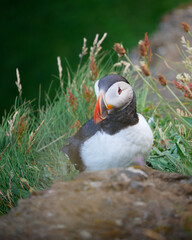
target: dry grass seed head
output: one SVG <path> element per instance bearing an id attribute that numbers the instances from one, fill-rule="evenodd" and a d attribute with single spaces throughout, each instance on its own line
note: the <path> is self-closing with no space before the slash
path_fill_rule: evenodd
<path id="1" fill-rule="evenodd" d="M 113 47 L 114 50 L 118 55 L 120 57 L 124 56 L 126 52 L 122 44 L 119 43 L 115 43 Z"/>
<path id="2" fill-rule="evenodd" d="M 8 136 L 9 135 L 11 138 L 13 130 L 14 126 L 14 124 L 16 117 L 18 113 L 18 112 L 17 110 L 13 116 L 12 120 L 8 120 L 8 123 L 10 127 L 9 132 Z"/>
<path id="3" fill-rule="evenodd" d="M 61 80 L 62 76 L 62 73 L 63 69 L 61 63 L 61 59 L 59 55 L 57 58 L 58 69 L 59 73 L 59 77 Z"/>
<path id="4" fill-rule="evenodd" d="M 90 60 L 92 60 L 92 56 L 96 57 L 101 50 L 102 49 L 101 45 L 106 37 L 107 37 L 107 33 L 104 33 L 101 39 L 98 41 L 99 35 L 100 34 L 96 34 L 96 36 L 94 40 L 93 45 L 94 46 L 90 47 L 90 57 L 89 55 Z"/>
<path id="5" fill-rule="evenodd" d="M 162 86 L 166 86 L 167 84 L 167 82 L 164 76 L 160 74 L 158 74 L 158 78 L 159 82 L 161 85 Z"/>
<path id="6" fill-rule="evenodd" d="M 190 27 L 188 23 L 187 22 L 183 22 L 181 23 L 183 28 L 185 32 L 189 32 L 190 31 Z"/>
<path id="7" fill-rule="evenodd" d="M 140 40 L 139 43 L 139 51 L 140 55 L 145 57 L 147 54 L 146 48 L 145 44 L 143 40 Z"/>
<path id="8" fill-rule="evenodd" d="M 18 68 L 16 68 L 16 73 L 17 81 L 15 82 L 18 89 L 18 91 L 21 97 L 22 93 L 22 87 L 20 79 L 20 76 Z"/>
<path id="9" fill-rule="evenodd" d="M 142 61 L 140 63 L 140 69 L 141 69 L 143 74 L 146 76 L 150 76 L 150 72 L 146 64 Z"/>
<path id="10" fill-rule="evenodd" d="M 79 57 L 82 58 L 83 58 L 83 55 L 84 57 L 87 53 L 88 49 L 86 46 L 87 40 L 86 38 L 83 38 L 83 44 L 82 49 L 82 53 L 79 54 Z"/>

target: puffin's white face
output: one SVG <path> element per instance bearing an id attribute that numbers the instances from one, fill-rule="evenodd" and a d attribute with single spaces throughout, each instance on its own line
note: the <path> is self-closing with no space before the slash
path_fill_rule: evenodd
<path id="1" fill-rule="evenodd" d="M 116 109 L 122 109 L 128 106 L 131 101 L 133 97 L 133 92 L 132 88 L 128 83 L 122 82 L 117 82 L 111 86 L 107 91 L 105 94 L 105 98 L 106 102 L 107 105 L 111 105 L 113 106 L 111 110 Z"/>
<path id="2" fill-rule="evenodd" d="M 133 90 L 131 86 L 127 83 L 123 81 L 119 81 L 115 83 L 108 88 L 106 92 L 102 89 L 99 89 L 98 84 L 98 80 L 95 85 L 95 92 L 97 96 L 97 101 L 96 105 L 94 119 L 95 117 L 95 122 L 97 123 L 101 121 L 107 117 L 108 113 L 112 113 L 116 110 L 120 110 L 128 106 L 132 100 L 133 96 Z"/>

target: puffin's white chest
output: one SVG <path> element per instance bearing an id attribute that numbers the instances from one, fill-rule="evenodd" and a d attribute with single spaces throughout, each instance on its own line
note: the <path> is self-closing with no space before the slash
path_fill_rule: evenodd
<path id="1" fill-rule="evenodd" d="M 153 142 L 153 135 L 151 130 L 148 124 L 145 119 L 142 115 L 138 114 L 139 118 L 138 124 L 134 125 L 122 130 L 114 135 L 110 135 L 104 132 L 98 132 L 90 138 L 82 145 L 80 154 L 84 164 L 86 167 L 86 171 L 94 171 L 117 167 L 124 167 L 129 165 L 136 160 L 136 158 L 142 157 L 145 162 L 149 155 Z"/>

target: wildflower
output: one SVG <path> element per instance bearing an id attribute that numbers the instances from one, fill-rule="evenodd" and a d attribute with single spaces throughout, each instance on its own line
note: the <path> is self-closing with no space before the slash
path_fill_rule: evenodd
<path id="1" fill-rule="evenodd" d="M 189 82 L 190 82 L 191 76 L 187 73 L 181 73 L 176 76 L 177 80 L 178 80 L 184 83 Z"/>
<path id="2" fill-rule="evenodd" d="M 145 35 L 144 39 L 145 47 L 148 48 L 149 48 L 149 47 L 151 43 L 152 42 L 148 41 L 148 32 L 146 32 Z"/>
<path id="3" fill-rule="evenodd" d="M 160 74 L 158 74 L 158 78 L 160 83 L 162 86 L 166 86 L 167 84 L 167 82 L 164 76 Z"/>
<path id="4" fill-rule="evenodd" d="M 184 22 L 182 22 L 182 26 L 185 32 L 189 32 L 190 31 L 190 27 L 188 23 Z"/>
<path id="5" fill-rule="evenodd" d="M 18 68 L 16 68 L 16 71 L 17 81 L 15 82 L 19 92 L 20 96 L 22 95 L 22 86 L 20 82 L 20 76 Z"/>
<path id="6" fill-rule="evenodd" d="M 140 40 L 138 44 L 139 46 L 139 51 L 140 55 L 146 59 L 149 65 L 149 62 L 151 62 L 152 52 L 150 46 L 151 42 L 148 39 L 148 34 L 146 31 L 145 35 L 144 40 Z"/>
<path id="7" fill-rule="evenodd" d="M 84 83 L 83 88 L 84 88 L 83 95 L 83 96 L 86 102 L 88 103 L 92 102 L 90 103 L 94 103 L 95 99 L 94 98 L 94 94 L 92 89 L 91 88 L 87 88 L 87 87 Z"/>
<path id="8" fill-rule="evenodd" d="M 119 57 L 120 57 L 124 56 L 126 52 L 125 53 L 125 49 L 124 49 L 122 44 L 118 43 L 115 43 L 113 47 L 113 48 L 115 51 L 115 53 L 116 51 Z"/>
<path id="9" fill-rule="evenodd" d="M 95 81 L 97 79 L 98 75 L 99 69 L 96 64 L 95 61 L 95 59 L 93 55 L 91 61 L 91 62 L 89 66 L 90 70 L 90 76 L 91 80 Z"/>
<path id="10" fill-rule="evenodd" d="M 69 93 L 68 100 L 70 106 L 73 110 L 74 112 L 76 108 L 77 110 L 77 99 L 76 98 L 68 88 L 68 95 Z"/>
<path id="11" fill-rule="evenodd" d="M 178 82 L 179 81 L 173 80 L 173 83 L 176 88 L 184 92 L 184 97 L 189 98 L 187 99 L 192 99 L 192 84 L 190 83 L 189 82 L 188 86 L 184 86 L 183 84 Z"/>
<path id="12" fill-rule="evenodd" d="M 183 85 L 177 81 L 175 80 L 173 80 L 173 83 L 177 89 L 181 90 L 183 87 Z"/>
<path id="13" fill-rule="evenodd" d="M 145 76 L 150 76 L 150 72 L 146 64 L 142 61 L 140 63 L 140 68 Z"/>

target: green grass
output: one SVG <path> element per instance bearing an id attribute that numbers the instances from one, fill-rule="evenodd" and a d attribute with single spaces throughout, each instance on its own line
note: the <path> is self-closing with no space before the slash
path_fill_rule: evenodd
<path id="1" fill-rule="evenodd" d="M 152 125 L 155 123 L 154 130 L 154 146 L 151 152 L 150 158 L 148 160 L 149 165 L 156 169 L 169 172 L 175 172 L 188 175 L 192 175 L 192 162 L 191 139 L 191 130 L 186 129 L 184 125 L 175 120 L 170 121 L 170 118 L 166 118 L 162 120 L 159 120 L 159 117 L 154 120 L 154 123 Z"/>
<path id="2" fill-rule="evenodd" d="M 117 58 L 117 61 L 124 60 L 124 64 L 120 67 L 113 67 L 114 63 L 112 60 L 115 56 L 115 52 L 107 52 L 96 55 L 97 47 L 95 46 L 93 54 L 96 65 L 92 64 L 88 55 L 83 57 L 83 64 L 79 65 L 78 70 L 73 73 L 68 65 L 68 76 L 55 77 L 55 80 L 59 82 L 60 86 L 55 94 L 55 98 L 51 101 L 48 93 L 45 98 L 45 106 L 39 103 L 39 107 L 35 110 L 33 101 L 23 100 L 21 92 L 15 101 L 14 108 L 3 119 L 0 129 L 0 214 L 5 214 L 10 209 L 16 206 L 18 199 L 26 198 L 30 193 L 48 188 L 54 181 L 61 180 L 69 180 L 74 178 L 78 173 L 70 162 L 60 150 L 64 143 L 66 138 L 72 135 L 77 131 L 79 126 L 86 122 L 90 118 L 92 118 L 95 101 L 94 88 L 95 81 L 90 79 L 99 79 L 104 76 L 111 73 L 118 73 L 126 77 L 136 91 L 138 112 L 142 113 L 150 123 L 154 133 L 154 146 L 149 159 L 148 163 L 151 167 L 165 171 L 174 172 L 191 175 L 192 171 L 190 146 L 191 142 L 191 125 L 190 118 L 183 117 L 175 112 L 173 103 L 169 106 L 164 99 L 160 96 L 162 104 L 156 106 L 148 101 L 148 96 L 152 90 L 158 95 L 160 94 L 151 76 L 146 77 L 133 67 L 126 54 L 121 59 Z M 174 110 L 167 115 L 167 109 L 172 109 Z M 130 68 L 126 69 L 126 64 L 130 64 Z M 185 102 L 185 108 L 189 106 Z"/>

